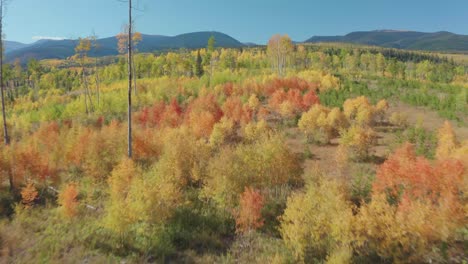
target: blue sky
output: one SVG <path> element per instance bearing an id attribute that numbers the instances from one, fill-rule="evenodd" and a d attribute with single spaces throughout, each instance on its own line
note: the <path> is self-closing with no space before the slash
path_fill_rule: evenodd
<path id="1" fill-rule="evenodd" d="M 244 42 L 265 43 L 272 34 L 279 33 L 288 33 L 294 40 L 301 41 L 315 35 L 339 35 L 361 30 L 392 29 L 413 30 L 431 32 L 444 30 L 468 35 L 468 0 L 258 0 L 136 0 L 141 11 L 134 11 L 138 31 L 147 34 L 174 35 L 197 31 L 220 31 Z M 75 38 L 90 35 L 94 32 L 98 37 L 107 37 L 115 35 L 126 21 L 126 5 L 116 0 L 10 0 L 5 19 L 5 27 L 6 39 L 30 43 L 41 37 L 52 37 Z"/>

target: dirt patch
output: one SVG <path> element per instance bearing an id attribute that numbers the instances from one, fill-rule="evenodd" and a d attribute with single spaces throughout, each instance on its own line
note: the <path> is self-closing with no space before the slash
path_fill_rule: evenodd
<path id="1" fill-rule="evenodd" d="M 409 124 L 413 125 L 420 122 L 425 129 L 433 131 L 437 131 L 443 124 L 446 120 L 438 115 L 437 112 L 428 109 L 424 107 L 417 107 L 398 102 L 390 107 L 389 111 L 389 115 L 394 112 L 406 113 L 408 117 Z M 459 140 L 463 141 L 468 139 L 468 127 L 464 126 L 459 126 L 455 121 L 450 121 Z"/>
<path id="2" fill-rule="evenodd" d="M 300 132 L 298 128 L 294 127 L 286 129 L 287 140 L 287 144 L 293 152 L 304 156 L 304 162 L 303 166 L 306 173 L 318 166 L 323 172 L 330 176 L 338 175 L 335 158 L 335 154 L 337 150 L 339 139 L 333 139 L 330 144 L 324 145 L 320 145 L 308 143 L 304 134 Z M 426 130 L 437 131 L 444 123 L 445 119 L 439 116 L 435 111 L 431 111 L 421 107 L 414 107 L 401 103 L 399 103 L 390 107 L 389 112 L 389 116 L 394 112 L 402 112 L 408 114 L 408 120 L 410 125 L 414 125 L 419 121 Z M 371 156 L 370 160 L 362 164 L 374 168 L 383 162 L 391 152 L 396 139 L 394 128 L 386 125 L 374 127 L 378 137 L 378 141 L 376 145 L 371 148 Z M 459 140 L 468 140 L 468 127 L 459 127 L 455 122 L 451 122 Z"/>

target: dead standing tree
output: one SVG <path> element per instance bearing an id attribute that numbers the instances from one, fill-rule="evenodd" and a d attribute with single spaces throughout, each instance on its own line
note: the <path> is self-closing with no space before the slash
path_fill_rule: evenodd
<path id="1" fill-rule="evenodd" d="M 4 10 L 8 1 L 6 0 L 0 0 L 0 79 L 1 95 L 2 111 L 3 123 L 4 141 L 5 145 L 9 145 L 10 141 L 10 139 L 8 133 L 7 123 L 6 116 L 6 111 L 4 93 L 3 67 L 3 52 L 4 48 L 3 43 L 3 26 Z"/>
<path id="2" fill-rule="evenodd" d="M 10 143 L 10 138 L 8 132 L 7 122 L 6 117 L 6 111 L 4 94 L 3 63 L 3 52 L 4 48 L 3 43 L 3 26 L 4 10 L 8 1 L 9 0 L 0 0 L 0 88 L 2 108 L 3 125 L 4 143 L 7 147 Z M 9 179 L 10 191 L 14 194 L 15 190 L 12 171 L 9 171 L 8 175 Z"/>
<path id="3" fill-rule="evenodd" d="M 132 72 L 134 81 L 133 83 L 134 87 L 133 87 L 135 95 L 137 94 L 137 77 L 136 72 L 135 59 L 134 58 L 137 51 L 137 47 L 138 43 L 142 40 L 142 34 L 132 29 L 133 33 L 132 40 L 132 64 L 132 68 L 133 72 Z M 116 37 L 118 42 L 118 51 L 121 55 L 127 53 L 128 45 L 128 25 L 123 26 L 123 32 L 118 34 Z"/>

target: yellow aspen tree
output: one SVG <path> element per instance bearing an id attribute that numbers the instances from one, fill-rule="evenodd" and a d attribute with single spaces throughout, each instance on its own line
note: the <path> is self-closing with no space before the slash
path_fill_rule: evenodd
<path id="1" fill-rule="evenodd" d="M 450 157 L 454 150 L 458 147 L 459 143 L 457 139 L 452 126 L 450 122 L 449 121 L 445 121 L 444 125 L 438 130 L 438 144 L 436 150 L 436 155 L 437 159 L 445 159 Z"/>

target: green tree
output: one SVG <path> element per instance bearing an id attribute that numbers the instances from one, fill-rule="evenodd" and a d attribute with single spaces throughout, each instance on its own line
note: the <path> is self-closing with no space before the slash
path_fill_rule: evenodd
<path id="1" fill-rule="evenodd" d="M 202 62 L 203 64 L 203 62 L 202 58 L 200 54 L 200 50 L 198 50 L 197 55 L 195 69 L 195 73 L 198 78 L 202 77 L 204 73 Z"/>
<path id="2" fill-rule="evenodd" d="M 212 35 L 209 39 L 208 41 L 207 50 L 210 54 L 211 53 L 215 50 L 215 46 L 216 42 L 215 37 Z"/>

